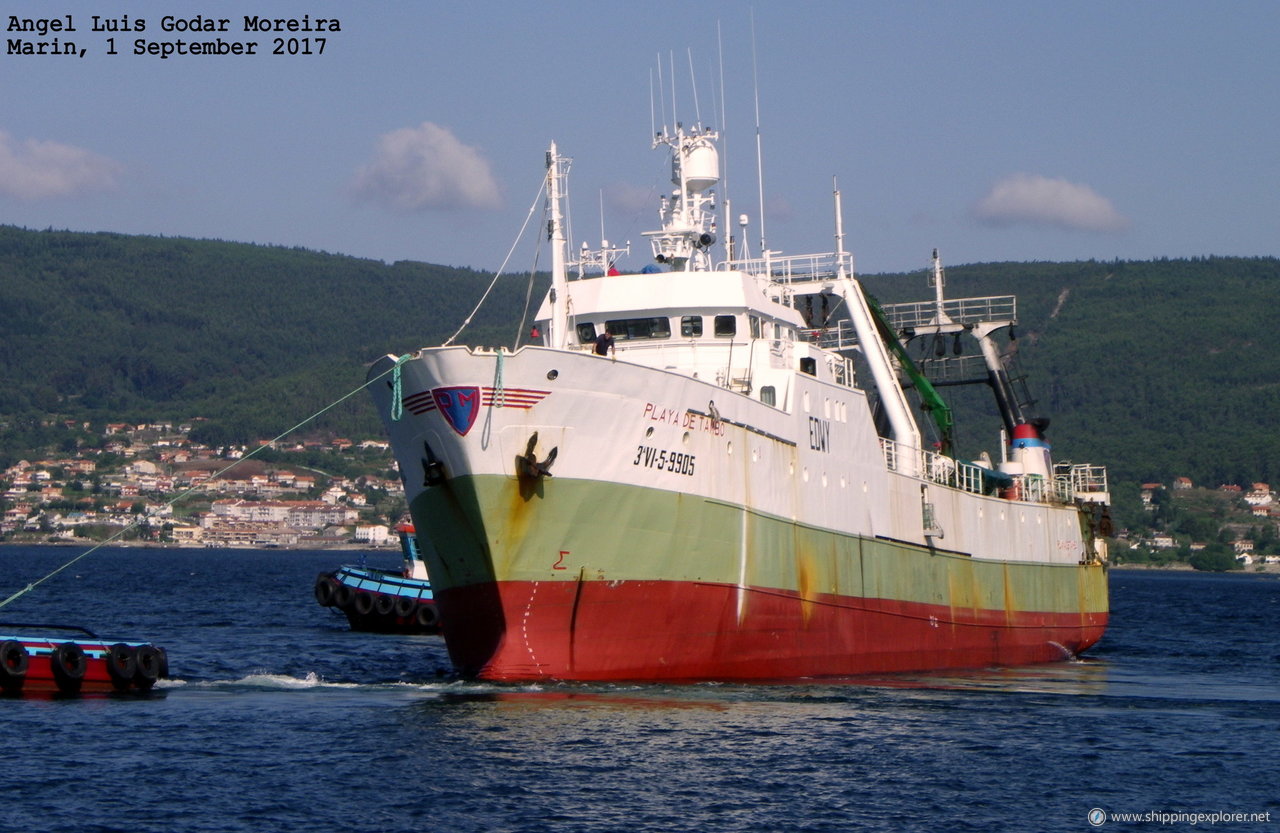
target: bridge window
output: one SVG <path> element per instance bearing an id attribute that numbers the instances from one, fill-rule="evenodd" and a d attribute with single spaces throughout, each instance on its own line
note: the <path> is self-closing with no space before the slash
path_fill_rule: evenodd
<path id="1" fill-rule="evenodd" d="M 776 405 L 776 391 L 774 386 L 763 386 L 760 390 L 760 398 L 761 402 L 767 405 L 774 406 Z"/>
<path id="2" fill-rule="evenodd" d="M 665 317 L 652 317 L 649 318 L 621 319 L 606 321 L 606 329 L 609 334 L 620 340 L 653 339 L 665 339 L 671 336 L 670 320 Z"/>
<path id="3" fill-rule="evenodd" d="M 714 334 L 718 337 L 733 337 L 736 333 L 736 318 L 732 315 L 717 315 L 714 320 Z"/>
<path id="4" fill-rule="evenodd" d="M 703 324 L 701 316 L 683 316 L 681 319 L 681 337 L 700 337 L 703 333 Z"/>
<path id="5" fill-rule="evenodd" d="M 577 325 L 577 332 L 580 343 L 586 344 L 593 343 L 596 339 L 597 335 L 594 323 L 581 323 Z"/>

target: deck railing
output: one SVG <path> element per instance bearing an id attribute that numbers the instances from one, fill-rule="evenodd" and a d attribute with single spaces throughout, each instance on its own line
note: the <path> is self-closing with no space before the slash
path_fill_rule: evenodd
<path id="1" fill-rule="evenodd" d="M 852 322 L 842 318 L 835 326 L 820 328 L 804 328 L 799 330 L 799 336 L 801 340 L 813 343 L 824 349 L 833 350 L 846 350 L 856 345 L 858 340 Z"/>
<path id="2" fill-rule="evenodd" d="M 762 274 L 779 283 L 804 282 L 834 278 L 842 273 L 853 275 L 853 256 L 849 253 L 828 253 L 794 255 L 783 257 L 764 257 L 726 261 L 718 265 L 720 270 L 739 271 L 758 275 Z"/>
<path id="3" fill-rule="evenodd" d="M 885 438 L 880 438 L 881 448 L 888 468 L 893 471 L 912 473 L 932 483 L 976 494 L 990 494 L 998 492 L 1001 497 L 1021 502 L 1072 504 L 1078 502 L 1106 502 L 1108 493 L 1106 467 L 1089 464 L 1060 463 L 1055 465 L 1052 479 L 1039 474 L 1005 475 L 971 463 L 963 462 L 931 450 L 917 450 Z M 1012 477 L 1013 484 L 997 488 L 996 481 Z"/>
<path id="4" fill-rule="evenodd" d="M 1089 464 L 1073 464 L 1065 461 L 1054 465 L 1054 477 L 1056 483 L 1060 483 L 1063 490 L 1073 495 L 1104 494 L 1109 492 L 1107 473 L 1104 466 Z"/>
<path id="5" fill-rule="evenodd" d="M 942 312 L 952 322 L 958 324 L 973 324 L 987 322 L 1016 320 L 1016 296 L 990 296 L 986 297 L 949 299 L 943 301 Z M 936 301 L 923 301 L 883 305 L 884 312 L 894 330 L 927 328 L 938 323 L 938 309 Z"/>

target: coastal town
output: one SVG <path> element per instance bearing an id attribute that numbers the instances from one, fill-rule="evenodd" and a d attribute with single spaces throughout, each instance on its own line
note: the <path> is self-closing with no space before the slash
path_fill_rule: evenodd
<path id="1" fill-rule="evenodd" d="M 280 548 L 395 547 L 394 525 L 405 513 L 404 493 L 386 441 L 332 437 L 241 446 L 209 447 L 191 439 L 193 422 L 58 426 L 95 439 L 91 442 L 63 443 L 58 454 L 15 462 L 0 473 L 0 543 L 88 543 L 110 539 L 114 543 L 201 547 Z M 1235 569 L 1280 571 L 1280 498 L 1267 482 L 1200 488 L 1185 476 L 1166 483 L 1148 482 L 1139 487 L 1143 519 L 1118 525 L 1111 555 L 1116 564 L 1163 566 L 1186 564 L 1210 547 L 1230 552 Z"/>
<path id="2" fill-rule="evenodd" d="M 1197 487 L 1189 477 L 1176 477 L 1169 484 L 1150 482 L 1141 484 L 1139 492 L 1144 522 L 1118 531 L 1113 552 L 1113 562 L 1162 566 L 1184 563 L 1204 569 L 1198 561 L 1216 556 L 1219 568 L 1280 572 L 1280 499 L 1268 483 L 1254 482 L 1247 488 L 1234 484 L 1223 484 L 1213 488 Z"/>
<path id="3" fill-rule="evenodd" d="M 190 440 L 192 423 L 111 424 L 96 430 L 87 423 L 74 426 L 80 436 L 97 434 L 94 444 L 66 443 L 59 453 L 44 459 L 19 460 L 0 472 L 0 543 L 85 543 L 107 540 L 122 544 L 141 543 L 188 547 L 307 548 L 394 546 L 393 522 L 404 512 L 403 490 L 386 443 L 370 439 L 356 444 L 342 437 L 214 448 Z M 323 466 L 303 465 L 319 459 Z"/>

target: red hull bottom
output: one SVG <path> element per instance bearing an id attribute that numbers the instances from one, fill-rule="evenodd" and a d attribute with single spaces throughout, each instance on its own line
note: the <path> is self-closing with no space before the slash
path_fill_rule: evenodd
<path id="1" fill-rule="evenodd" d="M 60 680 L 54 672 L 50 660 L 46 657 L 36 656 L 31 658 L 25 680 L 19 685 L 5 687 L 5 696 L 19 696 L 38 699 L 55 697 L 61 695 L 83 695 L 108 694 L 122 690 L 108 673 L 106 660 L 93 659 L 86 661 L 83 678 L 72 683 Z"/>
<path id="2" fill-rule="evenodd" d="M 30 637 L 0 640 L 0 695 L 7 697 L 46 697 L 150 691 L 157 679 L 168 676 L 167 653 L 151 644 L 52 640 Z"/>
<path id="3" fill-rule="evenodd" d="M 591 681 L 766 680 L 852 676 L 878 673 L 1020 665 L 1066 660 L 1100 640 L 1108 620 L 1106 611 L 1062 613 L 979 610 L 872 598 L 822 597 L 806 600 L 787 592 L 688 582 L 510 582 L 451 589 L 437 595 L 445 638 L 453 663 L 464 676 L 503 681 L 550 679 Z"/>

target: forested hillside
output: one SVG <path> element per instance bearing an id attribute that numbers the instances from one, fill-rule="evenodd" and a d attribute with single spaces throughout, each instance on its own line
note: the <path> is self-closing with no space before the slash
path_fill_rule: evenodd
<path id="1" fill-rule="evenodd" d="M 277 434 L 362 384 L 366 365 L 376 357 L 441 342 L 457 329 L 489 283 L 489 273 L 417 263 L 384 263 L 310 251 L 212 241 L 0 228 L 0 433 L 0 457 L 37 438 L 47 417 L 127 422 L 208 418 L 202 429 L 209 440 L 250 440 Z M 1108 465 L 1116 482 L 1190 477 L 1199 485 L 1280 481 L 1280 440 L 1275 427 L 1280 404 L 1280 355 L 1271 339 L 1270 317 L 1280 304 L 1280 262 L 1273 258 L 1210 258 L 1141 262 L 1016 263 L 978 264 L 947 269 L 948 297 L 1011 294 L 1019 296 L 1019 355 L 1042 414 L 1053 419 L 1048 436 L 1062 457 Z M 516 337 L 528 287 L 528 274 L 503 277 L 461 343 L 511 346 Z M 363 392 L 322 417 L 317 427 L 352 436 L 380 436 L 381 428 Z M 884 302 L 919 299 L 929 291 L 922 273 L 863 277 L 870 291 Z M 545 290 L 544 278 L 533 291 L 534 308 Z"/>
<path id="2" fill-rule="evenodd" d="M 1050 442 L 1076 461 L 1107 463 L 1115 479 L 1168 482 L 1175 476 L 1189 476 L 1200 486 L 1280 480 L 1280 350 L 1272 338 L 1274 312 L 1280 304 L 1280 259 L 1216 258 L 1115 262 L 975 264 L 947 270 L 947 295 L 1017 294 L 1019 301 L 1019 355 L 1042 414 L 1052 419 Z M 923 279 L 885 277 L 866 279 L 871 290 L 892 301 L 921 290 Z"/>
<path id="3" fill-rule="evenodd" d="M 493 277 L 488 273 L 411 262 L 385 263 L 300 250 L 212 241 L 0 228 L 0 413 L 12 434 L 25 432 L 44 415 L 127 422 L 208 417 L 202 432 L 213 439 L 246 441 L 275 435 L 363 383 L 367 364 L 384 353 L 402 353 L 452 336 Z M 513 344 L 529 283 L 527 274 L 505 276 L 459 342 L 471 344 Z M 382 430 L 366 394 L 359 395 L 320 419 L 318 426 L 343 433 L 378 434 Z"/>

